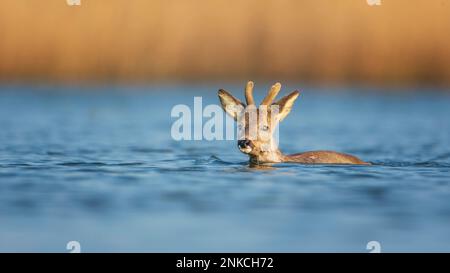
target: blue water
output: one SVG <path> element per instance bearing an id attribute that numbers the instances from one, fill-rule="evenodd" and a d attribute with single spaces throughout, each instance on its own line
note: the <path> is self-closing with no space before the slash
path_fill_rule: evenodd
<path id="1" fill-rule="evenodd" d="M 99 251 L 156 251 L 161 252 L 184 251 L 255 251 L 259 252 L 338 251 L 366 252 L 367 241 L 379 241 L 383 252 L 408 251 L 450 251 L 450 95 L 429 90 L 395 93 L 377 90 L 306 88 L 289 116 L 280 126 L 280 147 L 286 154 L 323 148 L 350 153 L 375 164 L 371 166 L 338 166 L 281 164 L 269 169 L 254 169 L 247 166 L 246 157 L 237 150 L 235 141 L 174 141 L 169 134 L 173 120 L 169 112 L 175 104 L 193 105 L 193 96 L 202 96 L 204 105 L 217 102 L 215 85 L 197 86 L 162 85 L 141 87 L 3 86 L 0 92 L 0 251 L 43 251 L 66 252 L 67 241 L 80 241 L 82 252 Z M 232 85 L 222 85 L 235 93 L 242 89 Z"/>

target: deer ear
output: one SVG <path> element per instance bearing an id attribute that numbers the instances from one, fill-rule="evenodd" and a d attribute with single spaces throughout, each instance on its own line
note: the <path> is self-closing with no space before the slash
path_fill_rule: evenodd
<path id="1" fill-rule="evenodd" d="M 300 92 L 296 90 L 291 93 L 290 94 L 283 97 L 281 99 L 271 105 L 278 105 L 279 109 L 277 110 L 279 111 L 277 116 L 276 117 L 277 121 L 282 121 L 290 112 L 294 103 L 294 102 L 298 97 L 300 93 Z"/>
<path id="2" fill-rule="evenodd" d="M 242 102 L 223 89 L 219 89 L 218 94 L 223 110 L 235 120 L 237 120 L 237 118 L 238 114 L 244 110 L 245 106 Z"/>

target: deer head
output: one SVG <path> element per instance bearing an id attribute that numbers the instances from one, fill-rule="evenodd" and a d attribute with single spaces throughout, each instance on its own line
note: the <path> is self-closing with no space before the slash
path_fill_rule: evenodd
<path id="1" fill-rule="evenodd" d="M 256 107 L 253 95 L 253 82 L 249 81 L 246 86 L 245 91 L 246 104 L 245 104 L 225 90 L 220 89 L 218 94 L 223 110 L 237 122 L 238 126 L 238 147 L 240 151 L 250 156 L 250 161 L 255 163 L 276 162 L 283 162 L 283 156 L 279 149 L 273 135 L 279 123 L 288 115 L 292 108 L 294 102 L 299 95 L 299 91 L 294 91 L 275 102 L 273 102 L 275 98 L 281 89 L 281 84 L 277 83 L 273 85 L 259 107 Z"/>

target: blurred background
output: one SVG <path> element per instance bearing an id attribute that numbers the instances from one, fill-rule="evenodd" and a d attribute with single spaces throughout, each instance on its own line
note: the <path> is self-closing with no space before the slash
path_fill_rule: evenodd
<path id="1" fill-rule="evenodd" d="M 80 6 L 69 6 L 66 0 L 0 0 L 0 251 L 40 251 L 66 252 L 67 241 L 79 241 L 83 252 L 95 251 L 258 252 L 338 251 L 367 252 L 366 243 L 375 240 L 381 243 L 383 252 L 400 251 L 450 252 L 450 91 L 450 71 L 450 0 L 381 0 L 381 6 L 371 6 L 364 0 L 82 0 Z M 250 79 L 255 81 L 255 100 L 260 101 L 269 86 L 279 80 L 283 85 L 282 95 L 299 88 L 302 92 L 291 113 L 280 125 L 280 149 L 287 154 L 313 150 L 333 150 L 351 154 L 374 164 L 370 166 L 347 166 L 278 164 L 266 169 L 249 168 L 247 156 L 239 152 L 235 141 L 175 141 L 171 135 L 172 124 L 180 118 L 171 115 L 171 109 L 179 103 L 193 107 L 194 95 L 202 98 L 203 106 L 218 103 L 217 90 L 222 87 L 242 99 L 244 83 Z M 203 124 L 211 119 L 204 115 Z"/>
<path id="2" fill-rule="evenodd" d="M 0 82 L 30 81 L 57 82 L 126 82 L 243 80 L 250 79 L 288 80 L 326 84 L 360 83 L 379 84 L 420 84 L 449 86 L 450 79 L 450 2 L 445 0 L 416 1 L 406 0 L 382 0 L 380 6 L 369 6 L 366 0 L 245 0 L 241 1 L 229 0 L 111 0 L 105 1 L 81 0 L 81 6 L 69 6 L 66 0 L 2 0 L 0 11 Z"/>

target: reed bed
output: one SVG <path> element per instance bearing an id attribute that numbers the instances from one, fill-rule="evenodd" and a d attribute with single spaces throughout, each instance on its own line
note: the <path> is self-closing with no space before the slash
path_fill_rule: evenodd
<path id="1" fill-rule="evenodd" d="M 224 80 L 261 79 L 292 80 L 331 83 L 415 83 L 450 84 L 450 1 L 436 0 L 382 0 L 382 6 L 369 6 L 365 0 L 136 0 L 81 0 L 81 6 L 68 6 L 65 0 L 2 0 L 0 4 L 0 81 L 121 81 Z"/>

